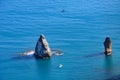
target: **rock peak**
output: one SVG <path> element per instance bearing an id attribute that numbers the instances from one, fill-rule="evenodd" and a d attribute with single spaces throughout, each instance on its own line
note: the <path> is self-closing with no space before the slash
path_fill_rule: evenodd
<path id="1" fill-rule="evenodd" d="M 42 34 L 41 33 L 40 37 L 37 42 L 35 49 L 35 57 L 39 58 L 43 58 L 50 57 L 52 56 L 52 52 L 51 51 L 48 43 L 44 35 Z"/>

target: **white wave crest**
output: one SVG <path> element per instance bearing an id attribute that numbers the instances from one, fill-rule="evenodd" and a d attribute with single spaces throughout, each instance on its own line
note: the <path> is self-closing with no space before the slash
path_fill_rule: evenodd
<path id="1" fill-rule="evenodd" d="M 34 50 L 30 50 L 32 51 L 24 52 L 23 55 L 32 55 L 36 52 Z"/>

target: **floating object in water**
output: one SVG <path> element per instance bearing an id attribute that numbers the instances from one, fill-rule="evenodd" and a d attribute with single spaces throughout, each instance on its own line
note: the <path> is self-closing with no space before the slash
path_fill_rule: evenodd
<path id="1" fill-rule="evenodd" d="M 60 63 L 59 68 L 62 68 L 64 66 L 61 64 Z"/>
<path id="2" fill-rule="evenodd" d="M 51 51 L 48 43 L 44 35 L 42 33 L 41 35 L 37 42 L 35 49 L 35 54 L 34 54 L 36 58 L 42 58 L 51 57 L 52 56 L 52 52 Z"/>
<path id="3" fill-rule="evenodd" d="M 104 50 L 105 55 L 111 55 L 112 53 L 112 42 L 110 38 L 111 37 L 106 37 L 105 42 L 104 40 L 104 44 L 105 52 Z"/>

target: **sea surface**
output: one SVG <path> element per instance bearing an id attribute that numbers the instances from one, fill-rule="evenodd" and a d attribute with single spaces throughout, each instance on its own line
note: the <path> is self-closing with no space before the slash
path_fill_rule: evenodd
<path id="1" fill-rule="evenodd" d="M 120 0 L 0 0 L 0 80 L 105 80 L 120 74 Z M 34 49 L 37 41 L 41 33 L 45 35 L 51 49 L 57 49 L 61 50 L 64 54 L 60 56 L 53 55 L 51 59 L 46 59 L 42 60 L 42 59 L 37 60 L 32 56 L 25 57 L 21 57 L 20 54 Z M 103 43 L 107 35 L 111 37 L 112 43 L 112 56 L 105 57 L 104 53 L 104 48 Z M 60 70 L 59 66 L 61 63 L 63 66 Z"/>

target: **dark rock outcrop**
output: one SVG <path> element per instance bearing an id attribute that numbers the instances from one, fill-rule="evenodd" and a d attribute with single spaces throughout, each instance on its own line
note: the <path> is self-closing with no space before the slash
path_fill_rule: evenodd
<path id="1" fill-rule="evenodd" d="M 48 58 L 52 56 L 52 52 L 51 51 L 48 43 L 44 35 L 42 34 L 38 40 L 35 48 L 35 54 L 34 54 L 36 58 Z"/>
<path id="2" fill-rule="evenodd" d="M 106 37 L 105 41 L 104 42 L 104 46 L 105 50 L 104 54 L 105 52 L 105 55 L 111 55 L 112 53 L 112 42 L 110 38 L 111 37 Z"/>

